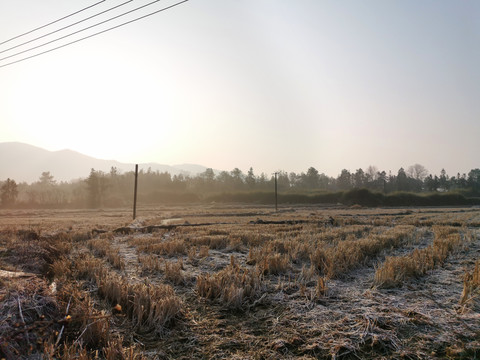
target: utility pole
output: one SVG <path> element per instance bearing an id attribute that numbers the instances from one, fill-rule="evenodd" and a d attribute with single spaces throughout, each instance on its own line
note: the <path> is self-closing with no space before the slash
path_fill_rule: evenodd
<path id="1" fill-rule="evenodd" d="M 136 216 L 136 211 L 137 195 L 137 191 L 138 173 L 138 164 L 136 164 L 135 167 L 135 173 L 134 190 L 134 197 L 133 214 L 133 220 L 135 220 Z"/>
<path id="2" fill-rule="evenodd" d="M 275 210 L 277 213 L 278 209 L 278 200 L 277 183 L 277 175 L 278 173 L 276 172 L 274 173 L 275 177 Z"/>

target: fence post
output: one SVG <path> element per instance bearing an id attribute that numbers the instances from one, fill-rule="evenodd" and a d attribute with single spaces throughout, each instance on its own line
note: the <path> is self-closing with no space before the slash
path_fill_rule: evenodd
<path id="1" fill-rule="evenodd" d="M 133 213 L 133 220 L 135 220 L 136 216 L 136 211 L 137 195 L 137 191 L 138 173 L 138 164 L 136 164 L 135 167 L 135 173 L 134 190 L 134 196 Z"/>
<path id="2" fill-rule="evenodd" d="M 274 173 L 275 177 L 275 210 L 277 213 L 278 209 L 278 200 L 277 183 L 277 172 Z"/>

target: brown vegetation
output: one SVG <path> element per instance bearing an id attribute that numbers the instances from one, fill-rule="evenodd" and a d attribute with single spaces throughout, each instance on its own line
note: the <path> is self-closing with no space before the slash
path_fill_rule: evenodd
<path id="1" fill-rule="evenodd" d="M 401 285 L 407 279 L 421 276 L 438 266 L 442 265 L 449 254 L 453 251 L 461 247 L 466 245 L 458 232 L 458 229 L 449 227 L 434 227 L 435 238 L 432 245 L 422 249 L 416 249 L 408 255 L 396 257 L 387 257 L 386 261 L 376 270 L 375 274 L 374 285 L 382 287 L 393 287 Z"/>
<path id="2" fill-rule="evenodd" d="M 463 290 L 460 299 L 460 305 L 465 306 L 463 307 L 469 306 L 473 303 L 478 308 L 479 299 L 480 281 L 480 260 L 475 261 L 475 266 L 472 272 L 466 272 L 464 276 L 463 283 Z"/>
<path id="3" fill-rule="evenodd" d="M 480 347 L 480 327 L 478 323 L 480 266 L 476 254 L 480 247 L 477 229 L 480 224 L 480 209 L 432 209 L 298 208 L 285 208 L 276 213 L 267 208 L 219 207 L 206 208 L 165 208 L 140 212 L 145 218 L 130 224 L 125 215 L 113 212 L 76 214 L 50 213 L 11 214 L 0 218 L 0 358 L 13 359 L 42 358 L 49 359 L 286 358 L 473 358 Z M 171 227 L 148 232 L 141 230 L 158 224 Z M 133 230 L 125 234 L 113 231 L 121 227 Z"/>
<path id="4" fill-rule="evenodd" d="M 257 299 L 260 295 L 262 291 L 262 275 L 257 269 L 251 270 L 240 267 L 233 256 L 231 256 L 231 262 L 226 268 L 212 275 L 208 274 L 201 275 L 197 277 L 196 286 L 196 290 L 200 296 L 210 299 L 218 300 L 232 308 L 240 308 L 247 301 L 251 302 Z"/>

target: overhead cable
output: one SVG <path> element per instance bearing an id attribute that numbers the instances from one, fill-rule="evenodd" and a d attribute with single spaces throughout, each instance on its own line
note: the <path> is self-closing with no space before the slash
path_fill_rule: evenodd
<path id="1" fill-rule="evenodd" d="M 86 21 L 103 14 L 113 10 L 133 1 L 134 0 L 129 0 L 125 2 L 105 10 L 101 12 L 88 17 L 71 24 L 58 29 L 43 35 L 22 43 L 4 50 L 0 51 L 0 54 L 11 50 L 25 45 L 43 38 L 58 32 L 79 24 Z"/>
<path id="2" fill-rule="evenodd" d="M 60 49 L 73 44 L 104 33 L 118 28 L 123 26 L 137 21 L 167 10 L 189 1 L 190 0 L 184 0 L 179 2 L 161 9 L 155 11 L 137 18 L 128 21 L 112 27 L 98 32 L 76 40 L 70 42 L 54 48 L 17 60 L 6 64 L 0 65 L 0 69 L 1 68 L 17 63 L 33 58 L 37 57 L 44 54 Z"/>
<path id="3" fill-rule="evenodd" d="M 2 58 L 0 58 L 0 61 L 2 61 L 19 55 L 39 48 L 50 44 L 69 37 L 85 31 L 98 26 L 114 20 L 123 16 L 127 15 L 131 13 L 152 5 L 163 0 L 155 0 L 151 2 L 123 13 L 108 19 L 76 31 L 60 37 L 44 43 L 13 54 Z"/>
<path id="4" fill-rule="evenodd" d="M 56 23 L 67 18 L 77 14 L 91 8 L 100 4 L 101 3 L 105 2 L 107 0 L 103 0 L 96 3 L 82 9 L 51 22 L 19 35 L 9 39 L 2 42 L 0 42 L 0 45 L 2 45 L 13 40 L 29 34 L 33 32 L 41 29 Z"/>

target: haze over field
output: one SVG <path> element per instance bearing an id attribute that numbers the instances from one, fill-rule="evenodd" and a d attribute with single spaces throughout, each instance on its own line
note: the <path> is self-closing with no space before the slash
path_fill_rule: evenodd
<path id="1" fill-rule="evenodd" d="M 163 1 L 111 22 L 33 51 L 0 61 L 0 142 L 24 142 L 53 151 L 69 149 L 97 158 L 112 159 L 126 163 L 194 163 L 227 170 L 237 167 L 245 171 L 252 166 L 256 173 L 270 173 L 279 169 L 300 173 L 311 166 L 331 176 L 337 176 L 344 167 L 351 171 L 371 165 L 394 172 L 415 163 L 423 164 L 430 172 L 438 174 L 443 167 L 451 175 L 478 168 L 480 121 L 480 3 L 473 1 L 356 1 L 192 0 L 134 23 L 29 60 L 3 67 L 7 63 L 75 40 L 176 3 Z M 13 37 L 96 3 L 92 1 L 19 0 L 0 4 L 0 43 Z M 36 42 L 7 51 L 11 47 L 122 3 L 110 0 L 42 30 L 0 45 L 0 59 L 146 4 L 144 0 L 134 1 L 105 14 Z"/>

